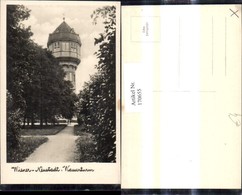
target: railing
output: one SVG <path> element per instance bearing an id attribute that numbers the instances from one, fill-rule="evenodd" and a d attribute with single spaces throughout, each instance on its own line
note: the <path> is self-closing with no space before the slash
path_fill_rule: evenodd
<path id="1" fill-rule="evenodd" d="M 71 57 L 80 59 L 80 54 L 76 53 L 77 52 L 65 51 L 57 51 L 59 52 L 55 51 L 57 52 L 52 52 L 53 55 L 58 58 L 59 57 Z"/>

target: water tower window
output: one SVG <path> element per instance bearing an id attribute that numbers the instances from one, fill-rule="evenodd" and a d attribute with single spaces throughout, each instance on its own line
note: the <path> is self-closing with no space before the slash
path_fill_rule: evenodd
<path id="1" fill-rule="evenodd" d="M 62 42 L 62 48 L 64 51 L 68 51 L 69 49 L 69 43 L 67 42 Z"/>
<path id="2" fill-rule="evenodd" d="M 54 49 L 59 48 L 59 42 L 55 42 L 54 45 Z"/>
<path id="3" fill-rule="evenodd" d="M 66 79 L 69 80 L 70 80 L 70 74 L 72 73 L 68 72 L 66 74 Z"/>
<path id="4" fill-rule="evenodd" d="M 77 46 L 77 51 L 78 55 L 80 52 L 80 48 L 81 47 Z"/>
<path id="5" fill-rule="evenodd" d="M 70 81 L 73 81 L 73 73 L 70 72 Z"/>
<path id="6" fill-rule="evenodd" d="M 71 51 L 76 52 L 77 51 L 77 47 L 76 43 L 72 42 L 71 43 Z"/>

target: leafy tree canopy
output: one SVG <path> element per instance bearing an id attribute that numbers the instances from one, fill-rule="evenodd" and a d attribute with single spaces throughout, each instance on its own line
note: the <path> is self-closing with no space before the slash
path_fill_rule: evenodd
<path id="1" fill-rule="evenodd" d="M 98 35 L 100 36 L 94 39 L 94 44 L 99 46 L 98 50 L 95 54 L 98 59 L 98 63 L 96 67 L 98 71 L 95 75 L 91 76 L 90 81 L 85 84 L 83 89 L 79 95 L 79 123 L 85 126 L 85 128 L 95 136 L 96 140 L 96 148 L 98 156 L 97 155 L 97 160 L 101 162 L 115 162 L 116 158 L 116 128 L 115 97 L 115 69 L 116 55 L 115 50 L 116 28 L 116 10 L 115 6 L 106 6 L 101 8 L 96 9 L 91 16 L 93 20 L 94 25 L 97 24 L 98 20 L 102 20 L 104 27 L 104 31 Z"/>

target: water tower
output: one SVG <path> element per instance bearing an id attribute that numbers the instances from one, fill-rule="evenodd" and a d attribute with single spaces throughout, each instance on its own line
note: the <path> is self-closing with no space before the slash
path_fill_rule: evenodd
<path id="1" fill-rule="evenodd" d="M 65 18 L 63 18 L 63 22 L 57 27 L 53 33 L 49 34 L 48 43 L 47 42 L 47 47 L 57 59 L 59 63 L 63 68 L 66 74 L 66 75 L 65 79 L 72 82 L 74 88 L 75 90 L 76 84 L 76 77 L 75 72 L 81 60 L 80 52 L 81 46 L 81 41 L 79 35 L 65 22 Z"/>

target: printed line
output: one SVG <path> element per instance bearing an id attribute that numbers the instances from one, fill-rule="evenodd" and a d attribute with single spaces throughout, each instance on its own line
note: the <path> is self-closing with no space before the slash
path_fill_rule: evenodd
<path id="1" fill-rule="evenodd" d="M 181 51 L 181 20 L 179 16 L 179 23 L 178 27 L 179 25 L 178 40 L 178 89 L 180 86 L 180 65 Z"/>
<path id="2" fill-rule="evenodd" d="M 132 27 L 132 15 L 130 18 L 130 30 L 129 28 L 130 32 L 129 30 L 130 36 L 130 41 L 132 41 L 132 29 L 131 31 Z"/>
<path id="3" fill-rule="evenodd" d="M 211 61 L 212 65 L 211 63 L 212 67 L 212 75 L 213 77 L 214 65 L 214 24 L 213 15 L 212 17 L 212 42 L 211 40 L 212 44 L 212 63 Z"/>
<path id="4" fill-rule="evenodd" d="M 225 63 L 224 61 L 225 67 L 225 76 L 227 76 L 227 17 L 225 17 L 225 44 L 224 42 L 225 46 L 225 52 L 224 56 L 225 55 L 224 59 Z"/>
<path id="5" fill-rule="evenodd" d="M 184 93 L 188 92 L 192 92 L 193 91 L 183 90 L 153 90 L 154 93 L 162 93 L 166 92 L 164 93 L 169 92 L 171 93 L 176 92 L 186 92 Z"/>
<path id="6" fill-rule="evenodd" d="M 194 93 L 192 92 L 201 93 L 216 93 L 216 91 L 212 90 L 203 90 L 197 91 L 183 90 L 153 90 L 154 93 L 167 93 L 165 92 L 172 93 L 178 93 L 176 92 L 181 93 L 192 93 L 190 92 Z"/>
<path id="7" fill-rule="evenodd" d="M 204 92 L 205 93 L 216 93 L 216 91 L 212 90 L 208 91 L 204 90 L 206 91 L 196 91 L 202 93 Z"/>

